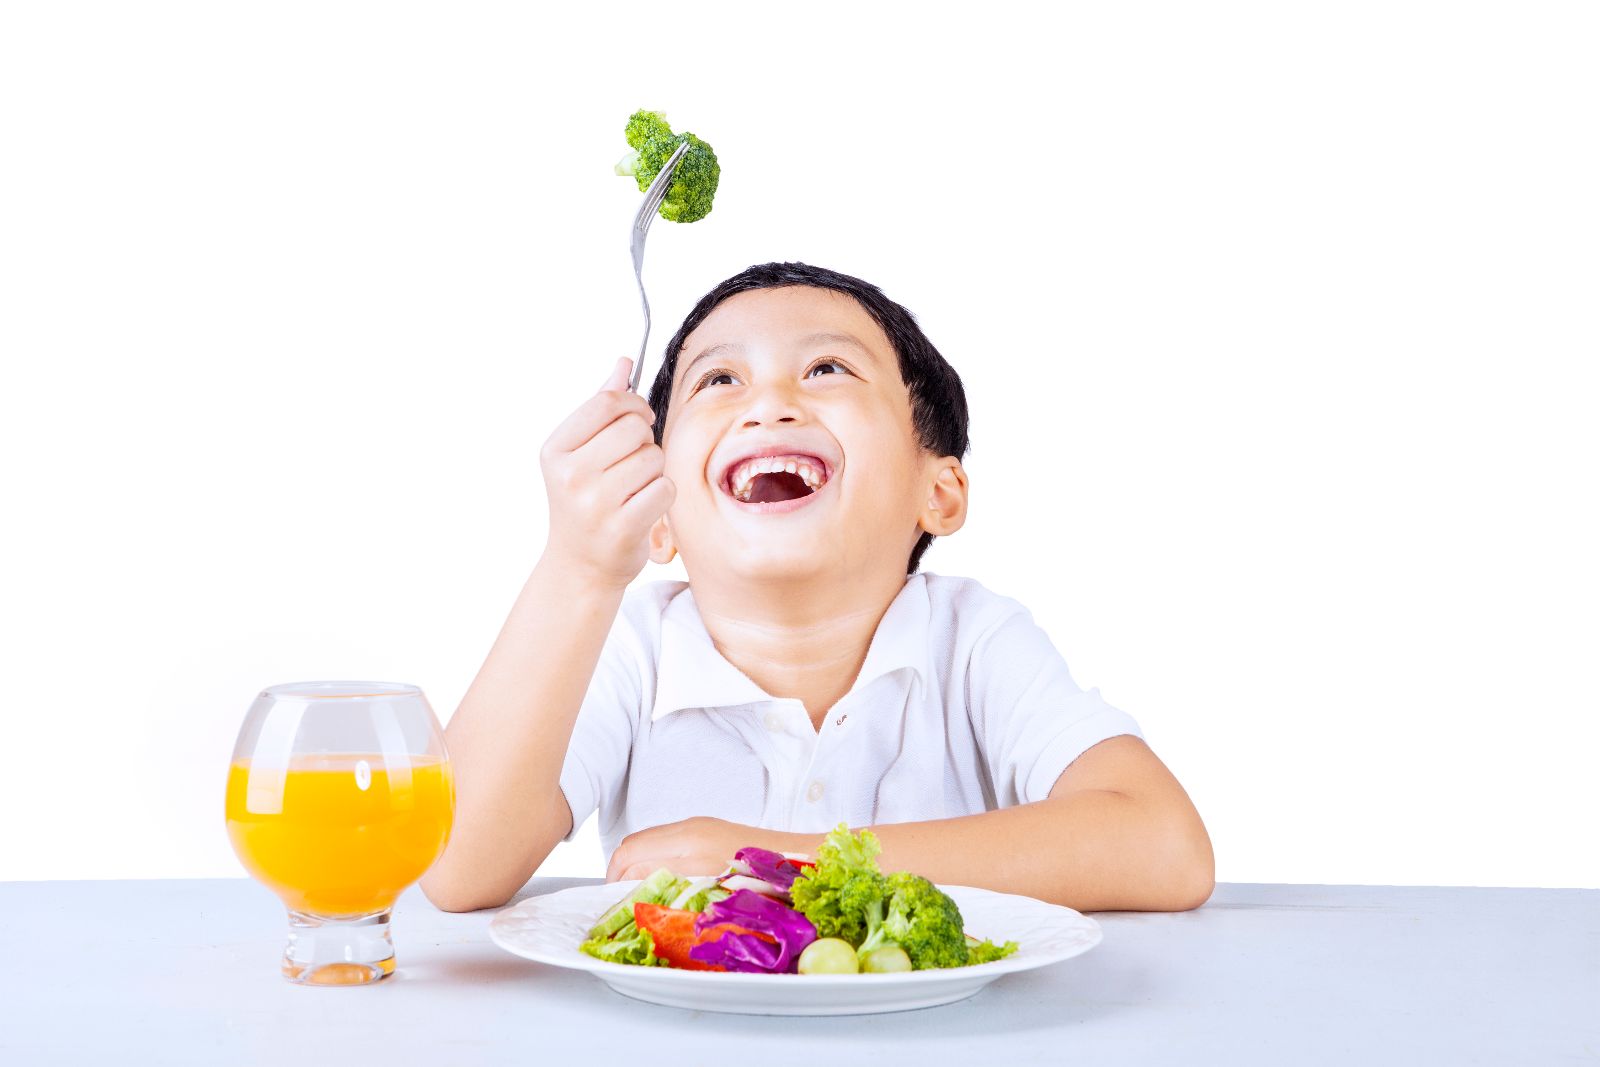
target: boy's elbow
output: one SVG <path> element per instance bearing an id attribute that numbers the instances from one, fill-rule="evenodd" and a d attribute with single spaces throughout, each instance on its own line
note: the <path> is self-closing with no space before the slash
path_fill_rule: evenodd
<path id="1" fill-rule="evenodd" d="M 1197 909 L 1206 903 L 1213 894 L 1215 887 L 1214 877 L 1209 871 L 1203 872 L 1197 870 L 1185 873 L 1184 877 L 1174 889 L 1171 896 L 1169 906 L 1161 910 L 1178 912 Z"/>
<path id="2" fill-rule="evenodd" d="M 1196 816 L 1193 825 L 1177 835 L 1167 867 L 1168 875 L 1165 897 L 1167 906 L 1161 910 L 1184 911 L 1197 909 L 1209 900 L 1215 890 L 1215 866 L 1213 849 L 1207 833 Z"/>
<path id="3" fill-rule="evenodd" d="M 459 884 L 431 873 L 419 882 L 423 895 L 441 912 L 459 913 L 503 906 L 513 894 L 485 894 L 480 887 Z"/>

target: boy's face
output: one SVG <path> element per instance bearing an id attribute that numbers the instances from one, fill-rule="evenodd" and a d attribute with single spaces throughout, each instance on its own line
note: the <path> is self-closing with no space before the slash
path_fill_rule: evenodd
<path id="1" fill-rule="evenodd" d="M 961 514 L 965 504 L 965 478 L 956 459 L 927 454 L 914 433 L 909 395 L 888 337 L 866 311 L 846 294 L 805 286 L 743 292 L 725 300 L 685 339 L 675 372 L 663 439 L 666 473 L 676 486 L 676 500 L 653 534 L 653 558 L 664 563 L 676 547 L 690 573 L 766 581 L 861 573 L 885 566 L 903 575 L 912 546 L 925 528 L 936 534 L 953 532 L 939 485 L 959 481 Z"/>

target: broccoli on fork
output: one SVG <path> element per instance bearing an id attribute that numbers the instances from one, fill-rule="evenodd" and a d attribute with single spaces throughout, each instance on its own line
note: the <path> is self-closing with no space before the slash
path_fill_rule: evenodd
<path id="1" fill-rule="evenodd" d="M 671 139 L 673 135 L 662 112 L 640 110 L 630 116 L 625 131 L 626 140 L 635 155 L 650 141 L 656 139 Z M 619 163 L 619 173 L 631 173 L 621 171 Z"/>
<path id="2" fill-rule="evenodd" d="M 673 134 L 663 113 L 641 110 L 630 116 L 625 129 L 625 136 L 632 151 L 615 165 L 617 175 L 634 177 L 641 192 L 646 190 L 679 145 L 687 142 L 689 146 L 673 174 L 671 185 L 660 207 L 659 215 L 670 221 L 685 223 L 697 221 L 710 213 L 720 175 L 720 166 L 711 147 L 692 133 Z"/>

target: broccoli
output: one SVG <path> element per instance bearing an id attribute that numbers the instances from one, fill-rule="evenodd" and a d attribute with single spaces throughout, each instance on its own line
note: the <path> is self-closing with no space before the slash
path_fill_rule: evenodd
<path id="1" fill-rule="evenodd" d="M 640 110 L 630 116 L 625 129 L 625 136 L 632 151 L 615 165 L 617 175 L 634 177 L 641 192 L 646 190 L 679 145 L 688 142 L 689 146 L 673 175 L 672 182 L 659 210 L 661 216 L 670 221 L 685 223 L 698 221 L 710 213 L 720 176 L 720 166 L 712 147 L 691 133 L 673 134 L 662 113 Z"/>
<path id="2" fill-rule="evenodd" d="M 792 904 L 816 927 L 819 938 L 839 937 L 857 948 L 861 962 L 876 949 L 896 944 L 907 953 L 914 969 L 945 968 L 989 962 L 1009 956 L 1018 949 L 1015 941 L 998 945 L 966 936 L 958 905 L 926 878 L 903 871 L 885 877 L 878 868 L 879 841 L 869 830 L 853 836 L 843 823 L 829 834 L 819 850 L 816 864 L 797 878 L 791 889 Z"/>
<path id="3" fill-rule="evenodd" d="M 881 846 L 869 830 L 855 836 L 842 824 L 829 834 L 819 851 L 816 865 L 807 869 L 795 881 L 791 889 L 792 904 L 817 928 L 818 936 L 840 938 L 858 947 L 883 919 L 883 904 L 887 894 L 887 881 L 877 868 L 876 858 Z"/>
<path id="4" fill-rule="evenodd" d="M 639 110 L 630 117 L 624 132 L 628 144 L 636 153 L 652 140 L 670 140 L 673 136 L 662 112 Z"/>
<path id="5" fill-rule="evenodd" d="M 888 944 L 898 944 L 910 958 L 914 969 L 944 968 L 964 966 L 969 963 L 969 952 L 959 909 L 953 900 L 925 878 L 906 872 L 898 872 L 887 877 L 887 888 L 890 894 L 886 913 L 857 950 L 862 959 L 873 950 Z"/>
<path id="6" fill-rule="evenodd" d="M 1014 954 L 1018 948 L 1018 942 L 1008 941 L 998 946 L 989 940 L 979 941 L 969 936 L 967 940 L 968 952 L 968 965 L 974 965 L 996 961 Z"/>

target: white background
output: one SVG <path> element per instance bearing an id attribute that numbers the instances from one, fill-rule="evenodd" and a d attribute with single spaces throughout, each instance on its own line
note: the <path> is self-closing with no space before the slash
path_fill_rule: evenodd
<path id="1" fill-rule="evenodd" d="M 910 307 L 966 381 L 973 410 L 970 526 L 929 553 L 929 570 L 968 575 L 1030 604 L 1084 684 L 1135 715 L 1208 821 L 1222 880 L 1594 886 L 1600 577 L 1595 554 L 1600 265 L 1600 21 L 1592 4 L 1103 4 L 1037 21 L 1034 5 L 985 4 L 944 15 L 925 5 L 602 5 L 554 16 L 540 4 L 7 4 L 0 15 L 0 531 L 3 879 L 237 875 L 222 827 L 222 782 L 236 727 L 258 688 L 285 680 L 360 676 L 419 682 L 445 719 L 471 679 L 544 540 L 538 445 L 637 343 L 640 320 L 624 236 L 639 194 L 612 171 L 627 114 L 647 105 L 712 142 L 724 168 L 714 215 L 694 226 L 655 225 L 646 272 L 658 318 L 649 363 L 695 297 L 751 262 L 796 258 L 864 276 Z M 548 873 L 601 872 L 593 828 L 546 864 Z"/>

